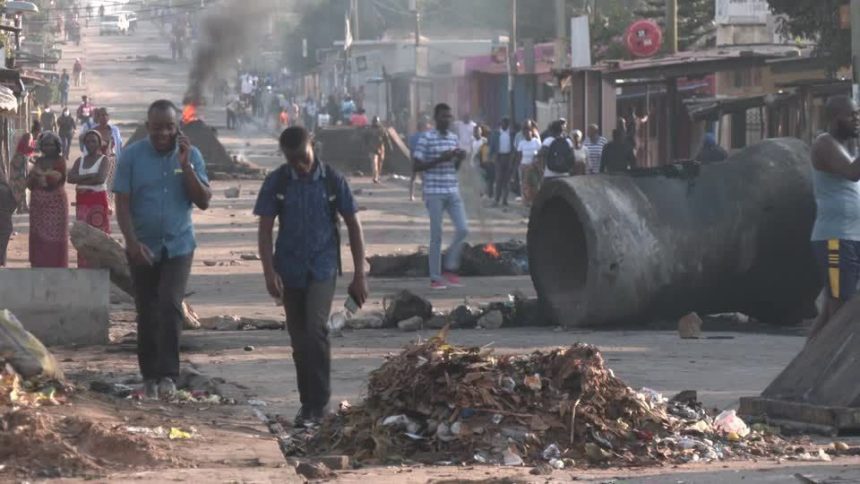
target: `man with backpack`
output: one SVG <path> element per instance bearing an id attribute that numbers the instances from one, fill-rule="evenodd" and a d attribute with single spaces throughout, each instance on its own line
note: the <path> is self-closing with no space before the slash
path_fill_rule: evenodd
<path id="1" fill-rule="evenodd" d="M 345 178 L 330 166 L 321 162 L 315 155 L 311 136 L 305 128 L 296 126 L 285 129 L 278 140 L 287 161 L 265 179 L 257 199 L 254 212 L 259 217 L 258 244 L 268 294 L 284 303 L 296 370 L 301 407 L 295 420 L 297 426 L 317 423 L 325 416 L 330 396 L 330 345 L 327 325 L 335 290 L 336 277 L 340 271 L 340 243 L 338 215 L 343 218 L 347 227 L 355 271 L 348 293 L 358 306 L 363 305 L 369 294 L 364 268 L 364 241 L 355 201 Z M 276 217 L 279 225 L 277 241 L 273 243 L 273 230 Z"/>
<path id="2" fill-rule="evenodd" d="M 575 163 L 574 142 L 565 134 L 566 120 L 555 120 L 549 127 L 547 135 L 543 141 L 540 156 L 544 163 L 545 167 L 544 178 L 551 178 L 569 175 L 575 172 Z"/>

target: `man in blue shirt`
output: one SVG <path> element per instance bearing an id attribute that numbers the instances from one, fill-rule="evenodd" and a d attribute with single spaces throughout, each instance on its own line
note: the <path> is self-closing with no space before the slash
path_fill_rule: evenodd
<path id="1" fill-rule="evenodd" d="M 316 158 L 310 134 L 304 127 L 290 127 L 283 131 L 278 142 L 288 162 L 267 177 L 260 190 L 254 211 L 259 218 L 258 243 L 267 289 L 270 295 L 284 303 L 296 370 L 301 404 L 295 423 L 317 422 L 324 416 L 330 396 L 330 345 L 327 325 L 335 290 L 335 281 L 339 266 L 339 239 L 337 223 L 338 213 L 347 226 L 355 271 L 348 293 L 360 307 L 369 295 L 364 268 L 364 242 L 356 205 L 348 184 L 342 175 Z M 277 242 L 273 244 L 273 228 L 276 217 L 279 222 Z"/>
<path id="2" fill-rule="evenodd" d="M 148 108 L 146 127 L 150 136 L 128 146 L 123 152 L 118 164 L 113 190 L 116 195 L 117 220 L 124 237 L 135 290 L 135 299 L 138 316 L 138 360 L 144 383 L 144 393 L 147 398 L 172 397 L 176 392 L 175 381 L 179 374 L 179 338 L 183 317 L 182 304 L 196 244 L 191 218 L 192 206 L 206 210 L 212 197 L 202 155 L 178 129 L 177 108 L 168 100 L 158 100 Z"/>

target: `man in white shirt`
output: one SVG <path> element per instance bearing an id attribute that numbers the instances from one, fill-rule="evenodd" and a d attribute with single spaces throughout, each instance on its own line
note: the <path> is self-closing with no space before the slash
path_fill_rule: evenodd
<path id="1" fill-rule="evenodd" d="M 474 121 L 471 120 L 469 114 L 465 114 L 461 121 L 457 122 L 457 132 L 459 140 L 459 148 L 468 152 L 471 148 L 474 135 L 474 130 L 477 125 Z"/>
<path id="2" fill-rule="evenodd" d="M 491 156 L 495 159 L 496 173 L 496 190 L 494 206 L 498 206 L 501 203 L 506 206 L 508 205 L 508 197 L 514 161 L 513 159 L 514 147 L 514 135 L 511 131 L 510 122 L 509 118 L 503 118 L 498 129 L 494 131 L 490 141 L 490 150 Z"/>

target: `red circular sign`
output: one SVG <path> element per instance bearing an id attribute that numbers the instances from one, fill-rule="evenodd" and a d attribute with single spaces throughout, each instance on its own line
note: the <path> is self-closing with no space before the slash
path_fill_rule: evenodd
<path id="1" fill-rule="evenodd" d="M 653 20 L 639 20 L 634 22 L 629 26 L 625 35 L 625 40 L 627 47 L 631 54 L 637 57 L 649 57 L 658 53 L 662 46 L 663 35 L 659 26 Z"/>

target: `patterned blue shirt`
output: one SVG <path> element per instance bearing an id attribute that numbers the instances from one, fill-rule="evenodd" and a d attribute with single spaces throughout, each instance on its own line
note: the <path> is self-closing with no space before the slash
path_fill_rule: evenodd
<path id="1" fill-rule="evenodd" d="M 419 140 L 413 155 L 417 161 L 425 163 L 433 162 L 447 151 L 459 148 L 459 137 L 454 133 L 448 130 L 444 135 L 435 129 L 426 132 Z M 448 161 L 435 166 L 423 172 L 423 191 L 425 195 L 439 195 L 450 194 L 459 192 L 457 169 L 454 161 Z"/>
<path id="2" fill-rule="evenodd" d="M 158 261 L 166 248 L 168 258 L 191 254 L 197 246 L 191 218 L 192 202 L 185 188 L 184 175 L 178 161 L 178 148 L 167 154 L 158 153 L 147 137 L 126 147 L 119 160 L 113 186 L 113 193 L 130 194 L 130 209 L 134 232 L 140 242 L 146 245 Z M 192 147 L 189 157 L 192 166 L 199 179 L 205 184 L 209 183 L 202 155 L 196 147 Z"/>
<path id="3" fill-rule="evenodd" d="M 268 175 L 260 189 L 254 210 L 254 215 L 266 217 L 281 217 L 275 248 L 275 268 L 287 288 L 299 289 L 306 288 L 311 281 L 326 281 L 336 277 L 338 263 L 337 258 L 338 250 L 326 186 L 326 172 L 319 162 L 310 176 L 302 178 L 291 168 L 286 169 L 287 183 L 278 183 L 282 173 L 281 168 Z M 357 214 L 357 206 L 347 182 L 340 174 L 333 172 L 336 177 L 337 210 L 341 216 Z"/>

